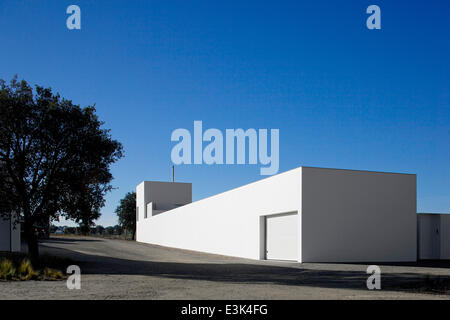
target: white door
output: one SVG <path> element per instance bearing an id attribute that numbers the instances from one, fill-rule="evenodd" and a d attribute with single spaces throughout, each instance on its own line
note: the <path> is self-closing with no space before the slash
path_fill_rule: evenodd
<path id="1" fill-rule="evenodd" d="M 298 216 L 296 212 L 291 214 L 287 214 L 270 216 L 266 217 L 266 259 L 283 260 L 291 260 L 298 261 L 298 238 Z"/>

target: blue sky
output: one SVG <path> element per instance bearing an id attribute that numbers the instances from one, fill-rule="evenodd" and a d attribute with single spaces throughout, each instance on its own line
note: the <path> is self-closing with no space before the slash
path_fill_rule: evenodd
<path id="1" fill-rule="evenodd" d="M 73 102 L 84 106 L 95 103 L 100 117 L 115 138 L 123 143 L 126 156 L 112 167 L 115 190 L 109 194 L 99 224 L 110 225 L 117 222 L 113 212 L 120 198 L 143 180 L 169 180 L 171 173 L 171 132 L 178 127 L 193 130 L 193 120 L 202 120 L 204 128 L 217 128 L 225 132 L 225 128 L 278 128 L 280 132 L 280 172 L 303 165 L 310 166 L 416 173 L 418 177 L 418 211 L 450 213 L 450 25 L 448 21 L 450 2 L 446 1 L 191 1 L 53 1 L 1 0 L 0 5 L 0 78 L 10 80 L 15 74 L 33 84 L 49 86 Z M 193 198 L 197 200 L 260 179 L 259 165 L 183 165 L 176 167 L 176 181 L 193 182 Z M 367 30 L 365 9 L 373 3 L 381 8 L 382 30 Z M 66 29 L 66 9 L 71 3 L 81 7 L 82 30 Z"/>

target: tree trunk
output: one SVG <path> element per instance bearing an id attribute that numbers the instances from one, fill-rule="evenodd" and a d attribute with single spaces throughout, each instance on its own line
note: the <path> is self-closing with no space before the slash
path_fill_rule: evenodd
<path id="1" fill-rule="evenodd" d="M 39 256 L 39 249 L 38 240 L 36 236 L 34 234 L 28 241 L 28 250 L 31 260 L 34 261 L 38 260 Z"/>
<path id="2" fill-rule="evenodd" d="M 28 248 L 28 253 L 29 255 L 32 260 L 37 260 L 39 257 L 39 253 L 38 238 L 33 227 L 32 223 L 24 221 L 24 230 Z"/>

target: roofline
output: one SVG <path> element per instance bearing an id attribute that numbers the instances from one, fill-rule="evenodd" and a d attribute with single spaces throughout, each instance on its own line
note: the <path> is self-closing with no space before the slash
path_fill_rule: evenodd
<path id="1" fill-rule="evenodd" d="M 300 166 L 303 168 L 322 169 L 331 170 L 346 171 L 361 172 L 376 173 L 389 174 L 393 174 L 412 175 L 417 176 L 417 174 L 409 173 L 392 172 L 386 171 L 365 170 L 355 169 L 351 169 L 333 168 L 322 167 L 306 166 Z"/>
<path id="2" fill-rule="evenodd" d="M 450 213 L 438 212 L 440 213 L 436 212 L 419 212 L 416 214 L 421 215 L 450 215 Z"/>
<path id="3" fill-rule="evenodd" d="M 408 175 L 417 176 L 417 174 L 382 171 L 367 170 L 353 169 L 331 168 L 324 167 L 306 166 L 298 166 L 300 167 L 295 167 L 282 172 L 277 173 L 273 175 L 264 177 L 264 178 L 250 182 L 246 184 L 230 189 L 217 194 L 217 195 L 253 184 L 264 180 L 269 179 L 272 177 L 292 171 L 304 168 L 318 169 L 327 170 L 341 171 L 358 172 L 374 173 L 383 174 L 389 174 Z M 167 183 L 172 184 L 170 183 L 181 184 L 193 184 L 189 182 L 182 182 L 160 181 L 145 180 L 138 184 L 139 185 L 146 182 Z M 201 200 L 207 198 L 202 198 Z"/>
<path id="4" fill-rule="evenodd" d="M 146 182 L 156 183 L 160 183 L 175 184 L 193 184 L 190 182 L 179 182 L 165 181 L 161 181 L 147 180 L 143 180 L 145 181 L 141 181 L 138 185 L 139 185 Z"/>

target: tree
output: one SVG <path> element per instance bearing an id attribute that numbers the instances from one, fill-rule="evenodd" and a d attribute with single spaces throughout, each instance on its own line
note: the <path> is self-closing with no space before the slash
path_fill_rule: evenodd
<path id="1" fill-rule="evenodd" d="M 101 235 L 103 235 L 105 228 L 103 226 L 99 225 L 98 224 L 95 228 L 96 230 L 96 234 Z"/>
<path id="2" fill-rule="evenodd" d="M 120 202 L 119 206 L 116 208 L 115 212 L 119 219 L 119 223 L 121 226 L 132 234 L 132 239 L 135 240 L 136 226 L 136 192 L 128 192 L 125 196 Z"/>
<path id="3" fill-rule="evenodd" d="M 113 226 L 109 226 L 105 228 L 105 234 L 108 235 L 113 235 L 114 233 L 114 228 Z"/>
<path id="4" fill-rule="evenodd" d="M 102 128 L 103 123 L 99 120 L 94 106 L 81 107 L 53 93 L 51 89 L 36 86 L 35 91 L 23 80 L 19 82 L 16 76 L 8 85 L 0 79 L 0 216 L 9 216 L 14 212 L 20 215 L 24 223 L 24 232 L 27 240 L 29 253 L 33 259 L 39 255 L 37 238 L 34 231 L 35 225 L 57 219 L 61 216 L 79 222 L 90 223 L 99 216 L 99 210 L 104 204 L 104 195 L 113 188 L 110 183 L 112 176 L 110 172 L 110 165 L 122 157 L 122 145 L 117 141 L 112 139 L 108 130 Z"/>
<path id="5" fill-rule="evenodd" d="M 64 233 L 67 234 L 75 234 L 76 232 L 76 228 L 74 227 L 67 227 L 64 229 Z"/>
<path id="6" fill-rule="evenodd" d="M 114 235 L 122 235 L 123 231 L 123 227 L 120 225 L 115 225 L 114 228 Z"/>

